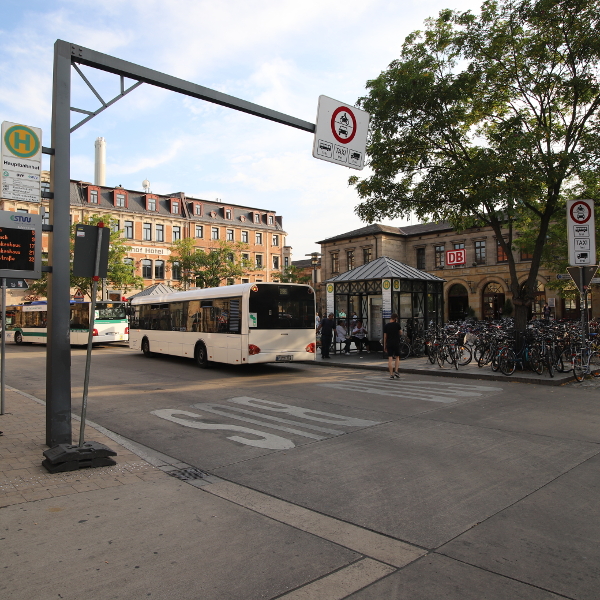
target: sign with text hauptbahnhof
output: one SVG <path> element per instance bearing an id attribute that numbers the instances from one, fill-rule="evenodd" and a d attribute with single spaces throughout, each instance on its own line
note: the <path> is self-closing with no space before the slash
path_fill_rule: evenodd
<path id="1" fill-rule="evenodd" d="M 2 198 L 16 201 L 35 202 L 40 202 L 41 198 L 42 141 L 42 132 L 39 128 L 8 122 L 3 122 L 1 127 L 0 164 L 0 188 Z"/>
<path id="2" fill-rule="evenodd" d="M 39 279 L 41 275 L 41 215 L 19 213 L 8 211 L 0 211 L 0 278 L 16 278 Z"/>

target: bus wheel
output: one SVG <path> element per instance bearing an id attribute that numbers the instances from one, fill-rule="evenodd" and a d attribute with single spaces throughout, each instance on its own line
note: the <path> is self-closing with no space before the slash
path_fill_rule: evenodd
<path id="1" fill-rule="evenodd" d="M 14 340 L 16 344 L 23 344 L 23 337 L 21 332 L 19 331 L 17 331 L 14 336 Z"/>
<path id="2" fill-rule="evenodd" d="M 147 338 L 142 339 L 142 344 L 141 346 L 143 354 L 147 357 L 152 357 L 153 353 L 150 351 L 150 347 L 149 342 Z"/>
<path id="3" fill-rule="evenodd" d="M 197 365 L 201 368 L 209 368 L 209 362 L 206 348 L 203 343 L 199 343 L 196 347 L 195 352 L 195 358 Z"/>

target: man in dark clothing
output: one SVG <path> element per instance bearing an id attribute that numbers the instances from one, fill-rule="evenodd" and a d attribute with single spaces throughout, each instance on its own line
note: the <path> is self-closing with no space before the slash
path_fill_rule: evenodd
<path id="1" fill-rule="evenodd" d="M 330 358 L 329 353 L 332 342 L 333 334 L 336 327 L 333 313 L 330 313 L 326 319 L 322 319 L 316 332 L 321 332 L 321 350 L 322 358 Z"/>
<path id="2" fill-rule="evenodd" d="M 402 332 L 400 325 L 398 322 L 398 315 L 395 313 L 391 315 L 391 321 L 384 326 L 384 350 L 388 355 L 388 366 L 390 375 L 390 379 L 399 378 L 399 371 L 398 373 L 400 358 L 399 352 L 400 344 L 400 336 Z"/>

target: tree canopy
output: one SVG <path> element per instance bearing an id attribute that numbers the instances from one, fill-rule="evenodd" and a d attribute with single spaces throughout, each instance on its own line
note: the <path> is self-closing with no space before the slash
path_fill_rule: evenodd
<path id="1" fill-rule="evenodd" d="M 355 212 L 366 222 L 415 214 L 421 219 L 448 220 L 458 229 L 489 224 L 507 255 L 517 325 L 524 328 L 526 308 L 531 301 L 549 226 L 567 198 L 575 196 L 583 177 L 597 179 L 600 148 L 598 111 L 600 106 L 600 0 L 485 1 L 479 14 L 446 10 L 426 22 L 425 29 L 407 36 L 400 57 L 375 79 L 367 82 L 368 94 L 357 103 L 372 114 L 367 151 L 372 174 L 363 179 L 350 177 L 361 201 Z M 533 256 L 526 286 L 519 285 L 515 262 L 517 231 L 527 226 L 534 232 Z"/>
<path id="2" fill-rule="evenodd" d="M 135 266 L 124 261 L 127 253 L 131 248 L 121 236 L 122 232 L 118 229 L 119 221 L 111 215 L 96 215 L 91 216 L 84 224 L 97 225 L 100 221 L 111 231 L 110 238 L 107 275 L 106 282 L 110 286 L 125 292 L 131 289 L 143 289 L 143 277 L 135 276 Z M 92 278 L 75 277 L 71 272 L 70 283 L 71 288 L 80 290 L 91 299 L 92 287 Z M 42 278 L 30 284 L 30 294 L 41 296 L 47 296 L 47 273 L 43 273 Z M 72 255 L 74 246 L 75 224 L 71 228 L 70 246 Z"/>
<path id="3" fill-rule="evenodd" d="M 240 278 L 253 269 L 251 263 L 244 255 L 248 248 L 246 244 L 238 242 L 219 241 L 206 251 L 195 246 L 195 240 L 191 238 L 185 238 L 174 242 L 170 249 L 171 253 L 169 260 L 172 269 L 179 269 L 179 275 L 178 286 L 185 290 L 194 287 L 206 288 L 211 287 L 218 287 L 223 281 Z"/>
<path id="4" fill-rule="evenodd" d="M 282 283 L 294 283 L 307 284 L 312 282 L 312 275 L 303 274 L 301 270 L 296 265 L 287 265 L 282 271 L 272 273 L 272 277 L 274 281 L 276 280 Z"/>

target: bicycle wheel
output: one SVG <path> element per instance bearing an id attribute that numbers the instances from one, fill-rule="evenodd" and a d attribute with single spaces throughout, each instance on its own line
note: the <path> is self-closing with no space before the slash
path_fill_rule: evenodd
<path id="1" fill-rule="evenodd" d="M 499 362 L 499 358 L 502 352 L 505 348 L 497 348 L 496 350 L 491 357 L 490 361 L 491 363 L 491 368 L 493 372 L 497 372 L 499 370 L 500 366 Z"/>
<path id="2" fill-rule="evenodd" d="M 585 374 L 585 367 L 584 367 L 581 355 L 578 355 L 573 358 L 573 372 L 576 380 L 579 382 L 583 381 Z"/>
<path id="3" fill-rule="evenodd" d="M 458 364 L 461 366 L 466 366 L 471 362 L 472 358 L 472 353 L 469 347 L 465 345 L 457 345 L 457 352 Z"/>
<path id="4" fill-rule="evenodd" d="M 593 377 L 600 377 L 600 354 L 595 351 L 591 353 L 589 363 L 590 372 Z"/>
<path id="5" fill-rule="evenodd" d="M 529 348 L 527 356 L 527 361 L 532 371 L 539 375 L 543 374 L 544 363 L 540 355 L 538 350 L 535 348 Z"/>
<path id="6" fill-rule="evenodd" d="M 401 341 L 399 347 L 399 355 L 402 360 L 406 359 L 409 356 L 411 352 L 411 347 L 408 343 L 404 342 Z"/>
<path id="7" fill-rule="evenodd" d="M 425 343 L 423 338 L 414 338 L 412 345 L 412 350 L 413 356 L 418 357 L 424 356 L 425 352 Z"/>
<path id="8" fill-rule="evenodd" d="M 440 344 L 437 348 L 436 356 L 438 364 L 440 368 L 443 368 L 446 361 L 446 348 L 445 346 Z"/>
<path id="9" fill-rule="evenodd" d="M 516 368 L 516 357 L 513 351 L 509 348 L 505 348 L 499 353 L 497 361 L 499 366 L 500 371 L 505 375 L 509 376 L 513 374 Z"/>
<path id="10" fill-rule="evenodd" d="M 437 359 L 437 346 L 432 343 L 428 343 L 426 346 L 426 351 L 428 359 L 431 364 L 435 364 L 435 363 Z"/>
<path id="11" fill-rule="evenodd" d="M 490 362 L 492 356 L 492 352 L 489 346 L 483 350 L 478 360 L 478 366 L 481 368 L 486 365 Z"/>
<path id="12" fill-rule="evenodd" d="M 569 372 L 572 368 L 572 351 L 569 349 L 565 349 L 559 356 L 557 363 L 557 371 L 562 372 Z"/>
<path id="13" fill-rule="evenodd" d="M 472 356 L 475 361 L 479 364 L 479 361 L 485 351 L 486 347 L 486 345 L 482 343 L 477 343 L 473 349 Z"/>

